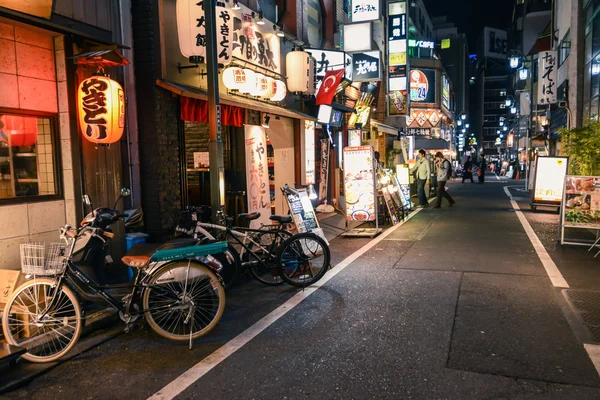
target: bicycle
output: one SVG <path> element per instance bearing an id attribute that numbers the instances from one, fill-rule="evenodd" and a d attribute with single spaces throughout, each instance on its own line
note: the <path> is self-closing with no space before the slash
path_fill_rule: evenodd
<path id="1" fill-rule="evenodd" d="M 192 209 L 191 213 L 192 229 L 187 229 L 180 227 L 176 229 L 180 232 L 191 234 L 196 238 L 211 240 L 230 240 L 241 249 L 239 253 L 234 245 L 230 243 L 227 250 L 235 261 L 236 271 L 240 269 L 248 270 L 252 276 L 260 282 L 267 285 L 277 285 L 284 282 L 297 287 L 306 287 L 318 281 L 326 272 L 330 262 L 330 251 L 326 242 L 315 234 L 307 233 L 293 234 L 286 229 L 292 221 L 292 216 L 271 216 L 270 220 L 278 223 L 274 227 L 265 225 L 256 229 L 241 227 L 232 227 L 233 218 L 229 217 L 222 211 L 217 212 L 222 225 L 202 222 L 198 221 L 198 210 Z M 249 221 L 255 220 L 260 217 L 260 213 L 243 213 L 237 217 Z M 208 230 L 217 231 L 214 235 Z"/>
<path id="2" fill-rule="evenodd" d="M 79 298 L 94 302 L 105 302 L 117 309 L 128 330 L 131 324 L 143 315 L 152 329 L 163 337 L 178 341 L 189 341 L 191 349 L 193 339 L 203 336 L 215 327 L 223 314 L 225 303 L 225 293 L 218 274 L 199 260 L 205 255 L 222 251 L 226 248 L 226 243 L 217 243 L 197 246 L 184 241 L 177 241 L 160 245 L 134 246 L 122 261 L 137 270 L 132 284 L 100 285 L 84 274 L 73 262 L 74 250 L 80 239 L 86 245 L 94 240 L 103 242 L 114 237 L 113 233 L 99 227 L 107 225 L 90 223 L 86 217 L 84 226 L 77 231 L 67 225 L 60 228 L 60 237 L 63 243 L 21 245 L 22 272 L 33 275 L 33 279 L 16 289 L 5 305 L 2 326 L 5 338 L 11 344 L 28 348 L 23 358 L 33 362 L 49 362 L 57 360 L 69 352 L 77 342 L 82 331 L 85 320 Z M 120 216 L 116 210 L 96 209 L 93 220 L 117 221 Z M 132 292 L 120 299 L 110 294 L 108 290 L 129 288 Z"/>

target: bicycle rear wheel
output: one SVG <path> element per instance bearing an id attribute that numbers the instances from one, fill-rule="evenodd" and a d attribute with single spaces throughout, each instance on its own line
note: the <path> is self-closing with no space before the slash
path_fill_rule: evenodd
<path id="1" fill-rule="evenodd" d="M 82 318 L 80 304 L 74 292 L 64 284 L 57 289 L 55 279 L 39 278 L 22 285 L 12 295 L 5 306 L 2 326 L 5 338 L 11 344 L 27 348 L 27 352 L 22 358 L 32 362 L 49 362 L 57 360 L 69 352 L 78 340 L 82 330 Z"/>
<path id="2" fill-rule="evenodd" d="M 257 234 L 253 239 L 257 244 L 250 242 L 249 246 L 253 253 L 263 260 L 264 264 L 258 263 L 255 256 L 246 251 L 244 253 L 244 260 L 247 262 L 255 262 L 248 267 L 250 273 L 255 279 L 264 284 L 274 286 L 279 285 L 284 283 L 280 276 L 279 270 L 276 264 L 278 249 L 285 240 L 293 236 L 288 230 L 280 230 L 278 234 L 273 231 L 267 231 Z"/>
<path id="3" fill-rule="evenodd" d="M 215 327 L 221 318 L 225 305 L 225 291 L 216 274 L 209 268 L 197 262 L 181 261 L 176 261 L 160 268 L 150 279 L 142 297 L 142 304 L 148 323 L 152 329 L 165 338 L 180 341 L 189 340 L 191 332 L 192 339 L 205 335 Z"/>
<path id="4" fill-rule="evenodd" d="M 316 282 L 322 278 L 328 269 L 330 262 L 330 252 L 328 244 L 320 237 L 312 233 L 300 233 L 290 238 L 281 246 L 278 257 L 278 264 L 280 267 L 280 276 L 287 283 L 296 287 L 306 287 Z"/>

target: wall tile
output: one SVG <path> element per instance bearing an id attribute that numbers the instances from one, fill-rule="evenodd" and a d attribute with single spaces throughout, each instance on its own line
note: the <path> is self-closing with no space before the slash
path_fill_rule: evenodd
<path id="1" fill-rule="evenodd" d="M 71 145 L 71 141 L 67 139 L 68 140 L 61 140 L 61 148 L 62 164 L 62 168 L 68 170 L 72 170 L 72 162 Z"/>
<path id="2" fill-rule="evenodd" d="M 26 77 L 18 76 L 19 94 L 19 102 L 22 109 L 52 112 L 56 113 L 58 110 L 56 84 L 55 82 Z"/>
<path id="3" fill-rule="evenodd" d="M 0 206 L 0 221 L 2 221 L 2 229 L 0 229 L 0 239 L 11 238 L 28 234 L 29 230 L 27 213 L 28 211 L 26 203 L 18 205 Z"/>
<path id="4" fill-rule="evenodd" d="M 41 242 L 60 243 L 59 230 L 60 226 L 57 226 L 56 229 L 46 232 L 35 234 L 30 235 L 29 241 L 32 242 Z"/>
<path id="5" fill-rule="evenodd" d="M 28 235 L 4 240 L 0 240 L 0 254 L 3 254 L 0 258 L 0 269 L 4 269 L 19 270 L 21 265 L 20 262 L 20 244 L 25 243 L 30 241 L 29 237 Z"/>
<path id="6" fill-rule="evenodd" d="M 13 74 L 17 73 L 16 63 L 15 46 L 15 42 L 10 40 L 0 38 L 0 72 L 4 73 Z"/>
<path id="7" fill-rule="evenodd" d="M 58 94 L 58 110 L 61 112 L 67 112 L 69 111 L 68 100 L 68 91 L 66 81 L 62 81 L 64 82 L 60 82 L 57 84 Z"/>
<path id="8" fill-rule="evenodd" d="M 73 172 L 72 170 L 68 170 L 63 168 L 63 178 L 64 196 L 65 200 L 74 200 L 74 181 Z"/>
<path id="9" fill-rule="evenodd" d="M 31 29 L 27 29 L 22 27 L 15 26 L 15 40 L 18 42 L 28 44 L 46 49 L 53 50 L 53 38 L 49 35 L 40 30 Z"/>
<path id="10" fill-rule="evenodd" d="M 16 48 L 18 75 L 31 77 L 52 81 L 56 81 L 56 69 L 54 61 L 54 52 L 51 50 L 41 48 L 30 45 L 16 42 Z"/>
<path id="11" fill-rule="evenodd" d="M 14 26 L 12 25 L 7 24 L 3 23 L 0 23 L 0 38 L 11 39 L 9 40 L 14 40 Z"/>
<path id="12" fill-rule="evenodd" d="M 64 50 L 60 50 L 62 51 L 56 51 L 55 55 L 56 63 L 56 80 L 60 82 L 65 81 L 66 81 L 66 71 L 65 58 L 65 54 Z"/>
<path id="13" fill-rule="evenodd" d="M 75 200 L 67 200 L 65 201 L 66 223 L 69 224 L 73 226 L 79 226 L 79 222 L 77 221 L 76 212 L 76 205 Z"/>
<path id="14" fill-rule="evenodd" d="M 71 138 L 70 127 L 70 123 L 69 119 L 70 117 L 68 112 L 60 112 L 59 117 L 60 136 L 62 140 L 69 139 Z"/>
<path id="15" fill-rule="evenodd" d="M 19 108 L 19 102 L 18 83 L 17 76 L 15 75 L 0 73 L 0 86 L 2 89 L 2 94 L 0 97 L 0 107 Z"/>
<path id="16" fill-rule="evenodd" d="M 54 39 L 54 49 L 58 51 L 59 50 L 64 50 L 64 36 L 56 36 L 52 39 Z"/>
<path id="17" fill-rule="evenodd" d="M 31 235 L 46 232 L 52 231 L 56 232 L 59 228 L 61 226 L 65 224 L 65 210 L 64 201 L 60 200 L 60 201 L 33 203 L 27 204 L 28 208 L 30 232 Z"/>

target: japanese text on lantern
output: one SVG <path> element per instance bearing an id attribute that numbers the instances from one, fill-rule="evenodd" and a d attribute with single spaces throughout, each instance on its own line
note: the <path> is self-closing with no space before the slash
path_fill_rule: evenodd
<path id="1" fill-rule="evenodd" d="M 106 81 L 94 78 L 91 78 L 82 83 L 81 90 L 84 95 L 81 100 L 84 113 L 84 121 L 87 126 L 84 132 L 88 137 L 101 140 L 107 138 L 107 114 L 106 93 L 108 86 Z"/>

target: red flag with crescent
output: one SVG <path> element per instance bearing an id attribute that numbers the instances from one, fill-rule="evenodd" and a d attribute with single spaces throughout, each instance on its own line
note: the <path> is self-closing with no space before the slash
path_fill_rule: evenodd
<path id="1" fill-rule="evenodd" d="M 316 97 L 316 105 L 331 105 L 337 89 L 345 74 L 345 69 L 340 69 L 336 70 L 332 70 L 328 71 L 324 77 Z"/>

